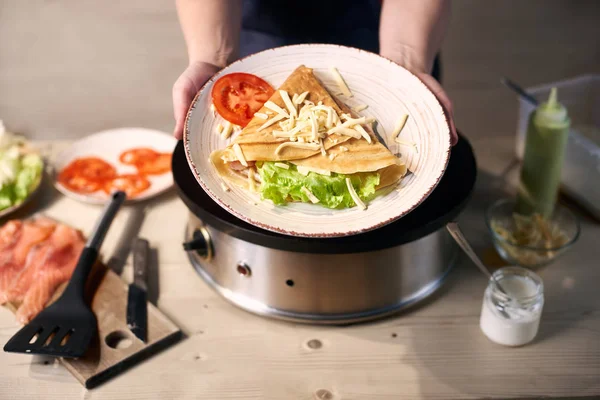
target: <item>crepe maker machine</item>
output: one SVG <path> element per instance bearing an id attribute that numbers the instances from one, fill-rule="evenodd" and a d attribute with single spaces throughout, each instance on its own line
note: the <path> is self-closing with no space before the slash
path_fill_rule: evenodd
<path id="1" fill-rule="evenodd" d="M 182 141 L 178 143 L 173 154 L 172 171 L 179 196 L 189 209 L 189 220 L 186 226 L 184 247 L 194 268 L 207 284 L 228 300 L 239 307 L 255 314 L 297 322 L 317 324 L 344 324 L 370 320 L 386 316 L 415 304 L 431 295 L 440 287 L 453 265 L 458 254 L 458 249 L 444 227 L 447 223 L 457 218 L 468 202 L 476 180 L 476 163 L 471 146 L 462 136 L 452 151 L 447 169 L 436 188 L 421 205 L 399 220 L 369 232 L 339 238 L 309 238 L 284 235 L 262 229 L 242 221 L 225 210 L 209 197 L 197 182 L 187 162 Z"/>

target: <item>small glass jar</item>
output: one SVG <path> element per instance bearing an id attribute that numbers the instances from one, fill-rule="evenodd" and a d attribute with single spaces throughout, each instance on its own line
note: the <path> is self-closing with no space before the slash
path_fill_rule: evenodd
<path id="1" fill-rule="evenodd" d="M 480 328 L 489 339 L 497 343 L 508 346 L 520 346 L 531 342 L 537 334 L 544 303 L 544 296 L 543 283 L 540 277 L 530 270 L 519 267 L 506 267 L 497 270 L 492 274 L 495 279 L 490 279 L 484 294 L 480 322 Z M 499 287 L 497 281 L 505 293 Z"/>

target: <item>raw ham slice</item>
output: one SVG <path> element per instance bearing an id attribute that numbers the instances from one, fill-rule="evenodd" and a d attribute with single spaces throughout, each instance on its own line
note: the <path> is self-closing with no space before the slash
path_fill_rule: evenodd
<path id="1" fill-rule="evenodd" d="M 49 220 L 43 218 L 39 218 L 31 222 L 24 222 L 20 239 L 17 243 L 13 251 L 13 259 L 16 264 L 24 264 L 31 248 L 37 244 L 42 242 L 48 238 L 52 233 L 56 225 Z"/>
<path id="2" fill-rule="evenodd" d="M 22 303 L 16 313 L 16 318 L 19 323 L 26 324 L 38 314 L 42 310 L 53 295 L 59 285 L 66 281 L 64 271 L 60 270 L 52 270 L 54 271 L 49 271 L 37 280 L 33 284 L 26 293 Z"/>
<path id="3" fill-rule="evenodd" d="M 34 220 L 24 221 L 12 220 L 0 227 L 0 305 L 9 302 L 18 307 L 16 315 L 18 321 L 25 324 L 35 317 L 47 304 L 53 297 L 59 286 L 69 280 L 85 245 L 85 240 L 80 231 L 46 218 L 38 218 Z"/>
<path id="4" fill-rule="evenodd" d="M 12 220 L 3 225 L 0 229 L 0 252 L 4 252 L 8 249 L 13 248 L 20 236 L 20 232 L 23 225 L 21 221 L 17 220 Z"/>
<path id="5" fill-rule="evenodd" d="M 75 236 L 73 242 L 60 250 L 55 249 L 38 272 L 38 276 L 26 292 L 21 305 L 18 309 L 16 315 L 18 322 L 26 324 L 41 311 L 52 297 L 55 291 L 60 285 L 69 280 L 76 265 L 80 254 L 83 249 L 84 245 L 83 239 Z"/>
<path id="6" fill-rule="evenodd" d="M 0 230 L 0 269 L 2 269 L 4 265 L 10 263 L 12 259 L 13 249 L 16 245 L 21 235 L 22 227 L 23 225 L 21 221 L 15 220 L 11 220 L 4 225 Z"/>
<path id="7" fill-rule="evenodd" d="M 245 166 L 241 164 L 241 162 L 237 161 L 232 161 L 226 164 L 233 170 L 238 171 L 243 170 L 249 167 L 251 167 L 255 165 L 255 163 L 256 162 L 252 161 L 247 162 L 248 166 L 248 167 Z"/>
<path id="8" fill-rule="evenodd" d="M 32 248 L 49 238 L 55 228 L 56 224 L 49 220 L 44 218 L 39 218 L 35 220 L 23 222 L 21 227 L 17 229 L 18 236 L 14 244 L 5 246 L 2 252 L 2 264 L 0 267 L 0 304 L 6 303 L 9 298 L 7 293 L 14 285 L 26 267 L 26 262 Z M 7 233 L 12 229 L 16 229 L 15 227 L 9 227 Z M 8 241 L 3 242 L 8 244 Z"/>
<path id="9" fill-rule="evenodd" d="M 34 289 L 42 294 L 46 288 L 40 288 L 38 284 L 42 280 L 47 284 L 53 284 L 56 280 L 46 280 L 45 277 L 49 274 L 53 274 L 57 271 L 62 273 L 62 282 L 68 280 L 78 260 L 79 255 L 84 246 L 84 240 L 80 233 L 76 230 L 65 225 L 60 224 L 56 228 L 48 240 L 33 249 L 26 266 L 24 270 L 8 290 L 4 292 L 4 297 L 0 297 L 0 302 L 16 302 L 24 300 L 29 290 Z M 35 305 L 41 302 L 42 309 L 50 297 L 44 298 L 36 295 L 36 299 Z"/>

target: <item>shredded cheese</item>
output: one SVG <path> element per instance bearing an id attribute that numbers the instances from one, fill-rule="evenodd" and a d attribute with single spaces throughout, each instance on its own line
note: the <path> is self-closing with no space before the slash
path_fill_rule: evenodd
<path id="1" fill-rule="evenodd" d="M 272 110 L 276 113 L 282 115 L 287 118 L 289 118 L 289 114 L 283 109 L 276 104 L 269 100 L 263 105 L 266 107 Z"/>
<path id="2" fill-rule="evenodd" d="M 310 172 L 314 172 L 318 174 L 327 176 L 331 176 L 331 171 L 315 168 L 303 166 L 297 166 L 297 171 L 301 174 L 305 176 Z"/>
<path id="3" fill-rule="evenodd" d="M 287 91 L 281 90 L 279 92 L 288 110 L 291 117 L 296 117 L 297 115 L 297 111 L 295 106 L 292 102 Z"/>
<path id="4" fill-rule="evenodd" d="M 301 189 L 301 190 L 308 198 L 313 204 L 319 203 L 320 200 L 307 188 L 303 186 Z"/>
<path id="5" fill-rule="evenodd" d="M 329 155 L 330 162 L 331 161 L 333 161 L 337 155 L 338 154 L 333 153 Z"/>
<path id="6" fill-rule="evenodd" d="M 238 160 L 243 166 L 248 167 L 248 164 L 244 156 L 241 148 L 239 144 L 237 143 L 236 142 L 233 146 L 233 150 Z"/>
<path id="7" fill-rule="evenodd" d="M 356 125 L 354 129 L 356 129 L 368 143 L 372 143 L 371 137 L 370 136 L 366 130 L 360 125 Z"/>
<path id="8" fill-rule="evenodd" d="M 338 125 L 336 124 L 340 123 L 340 119 L 336 112 L 334 112 L 333 115 L 333 119 L 332 123 L 335 125 Z"/>
<path id="9" fill-rule="evenodd" d="M 216 132 L 217 134 L 221 134 L 223 130 L 223 128 L 224 128 L 222 124 L 218 124 L 216 128 Z"/>
<path id="10" fill-rule="evenodd" d="M 285 131 L 273 131 L 273 135 L 276 137 L 291 137 L 289 138 L 296 136 L 300 131 L 308 126 L 309 125 L 305 123 L 301 123 L 297 125 L 293 129 Z"/>
<path id="11" fill-rule="evenodd" d="M 368 105 L 364 104 L 351 108 L 354 112 L 359 112 L 364 110 L 368 108 Z"/>
<path id="12" fill-rule="evenodd" d="M 325 124 L 327 129 L 331 129 L 331 128 L 333 125 L 333 114 L 332 110 L 334 109 L 328 109 L 327 112 L 327 119 Z"/>
<path id="13" fill-rule="evenodd" d="M 258 112 L 254 114 L 255 117 L 266 120 L 267 118 L 268 120 L 268 115 L 264 113 L 260 113 Z"/>
<path id="14" fill-rule="evenodd" d="M 255 183 L 253 175 L 253 171 L 249 170 L 247 182 L 248 182 L 249 191 L 254 192 L 256 191 Z"/>
<path id="15" fill-rule="evenodd" d="M 398 137 L 405 125 L 408 118 L 408 114 L 404 114 L 400 119 L 397 124 L 397 125 L 392 133 L 392 137 L 395 141 L 397 137 Z"/>
<path id="16" fill-rule="evenodd" d="M 268 115 L 273 115 L 273 112 L 269 110 L 267 110 L 264 112 Z"/>
<path id="17" fill-rule="evenodd" d="M 299 104 L 296 101 L 298 97 L 298 94 L 296 93 L 294 93 L 292 97 L 292 102 L 295 104 Z"/>
<path id="18" fill-rule="evenodd" d="M 311 125 L 312 139 L 315 140 L 317 139 L 318 131 L 318 125 L 316 117 L 315 119 L 315 114 L 311 112 L 310 117 Z"/>
<path id="19" fill-rule="evenodd" d="M 230 189 L 225 183 L 221 181 L 220 183 L 221 187 L 224 191 L 229 192 L 230 190 Z"/>
<path id="20" fill-rule="evenodd" d="M 353 129 L 347 128 L 341 126 L 337 126 L 330 129 L 326 132 L 329 134 L 335 133 L 347 136 L 350 136 L 359 139 L 362 137 L 360 133 Z"/>
<path id="21" fill-rule="evenodd" d="M 418 153 L 418 148 L 416 143 L 414 142 L 404 140 L 397 138 L 395 139 L 395 143 L 397 143 L 400 145 L 408 146 L 413 147 L 416 152 Z"/>
<path id="22" fill-rule="evenodd" d="M 304 102 L 309 93 L 310 92 L 306 91 L 301 94 L 297 96 L 296 100 L 294 100 L 295 105 L 296 104 L 300 104 Z"/>
<path id="23" fill-rule="evenodd" d="M 284 142 L 276 148 L 275 153 L 277 155 L 280 153 L 283 148 L 288 147 L 294 147 L 302 149 L 311 150 L 319 150 L 320 146 L 318 144 L 310 143 L 306 143 L 288 142 Z M 299 141 L 303 138 L 299 138 L 299 140 Z"/>
<path id="24" fill-rule="evenodd" d="M 346 184 L 349 192 L 356 205 L 363 209 L 364 211 L 367 207 L 366 206 L 359 197 L 356 192 L 352 184 L 351 179 L 347 177 L 346 180 Z"/>
<path id="25" fill-rule="evenodd" d="M 226 121 L 222 131 L 221 135 L 224 139 L 228 139 L 231 134 L 233 130 L 232 128 L 233 128 L 232 124 L 228 121 Z"/>
<path id="26" fill-rule="evenodd" d="M 345 152 L 349 151 L 348 148 L 344 146 L 340 146 L 339 148 L 341 152 Z"/>
<path id="27" fill-rule="evenodd" d="M 353 96 L 350 90 L 339 71 L 335 67 L 331 67 L 331 71 L 336 82 L 342 94 L 348 97 L 352 97 Z"/>
<path id="28" fill-rule="evenodd" d="M 364 123 L 366 123 L 366 117 L 362 117 L 355 119 L 351 118 L 348 116 L 345 117 L 346 121 L 340 125 L 343 127 L 351 128 L 357 125 Z M 344 113 L 343 118 L 345 115 Z"/>
<path id="29" fill-rule="evenodd" d="M 326 156 L 327 154 L 326 150 L 325 149 L 323 144 L 323 140 L 321 139 L 319 140 L 320 148 L 322 156 Z"/>
<path id="30" fill-rule="evenodd" d="M 281 114 L 279 114 L 267 121 L 257 129 L 257 132 L 259 132 L 264 129 L 285 118 L 287 117 Z"/>
<path id="31" fill-rule="evenodd" d="M 277 162 L 273 164 L 275 165 L 275 166 L 279 168 L 285 169 L 289 169 L 290 168 L 288 164 L 279 162 Z"/>

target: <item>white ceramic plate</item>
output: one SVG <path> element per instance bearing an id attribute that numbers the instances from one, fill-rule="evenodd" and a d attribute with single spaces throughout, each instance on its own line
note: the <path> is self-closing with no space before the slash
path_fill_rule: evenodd
<path id="1" fill-rule="evenodd" d="M 138 173 L 134 166 L 124 165 L 119 162 L 119 156 L 122 152 L 132 148 L 149 147 L 159 152 L 172 153 L 177 142 L 172 135 L 159 131 L 142 128 L 119 128 L 95 133 L 77 141 L 56 156 L 54 163 L 54 183 L 57 189 L 67 196 L 83 202 L 95 204 L 105 204 L 109 197 L 105 192 L 99 191 L 89 194 L 82 194 L 74 192 L 60 184 L 56 179 L 57 174 L 72 161 L 77 158 L 86 157 L 98 157 L 113 165 L 117 170 L 117 174 Z M 146 191 L 131 199 L 126 200 L 130 202 L 136 202 L 146 200 L 164 192 L 173 186 L 173 179 L 171 171 L 164 174 L 155 176 L 147 176 L 152 184 Z"/>
<path id="2" fill-rule="evenodd" d="M 264 229 L 290 235 L 310 237 L 340 237 L 372 230 L 397 220 L 418 206 L 434 189 L 445 171 L 450 155 L 450 139 L 449 126 L 440 103 L 419 79 L 402 67 L 378 55 L 357 49 L 334 45 L 309 44 L 281 47 L 254 54 L 233 63 L 212 77 L 198 93 L 189 110 L 184 133 L 184 140 L 188 162 L 199 184 L 217 203 L 239 218 Z M 333 95 L 340 92 L 330 72 L 331 67 L 337 67 L 353 94 L 352 98 L 337 96 L 350 107 L 367 104 L 368 108 L 358 114 L 375 117 L 378 122 L 376 130 L 390 150 L 404 159 L 412 173 L 403 179 L 396 189 L 371 201 L 365 211 L 357 207 L 343 210 L 332 210 L 316 205 L 300 203 L 277 206 L 235 186 L 229 191 L 223 190 L 222 182 L 208 159 L 212 151 L 226 147 L 231 139 L 225 140 L 215 133 L 216 125 L 222 122 L 220 116 L 215 117 L 210 110 L 212 84 L 222 76 L 234 72 L 244 72 L 254 74 L 264 79 L 276 89 L 301 63 L 313 69 L 315 74 Z M 414 142 L 417 146 L 400 146 L 390 136 L 400 117 L 405 113 L 410 116 L 399 138 Z"/>

